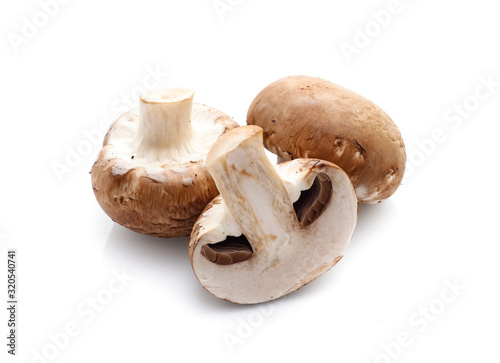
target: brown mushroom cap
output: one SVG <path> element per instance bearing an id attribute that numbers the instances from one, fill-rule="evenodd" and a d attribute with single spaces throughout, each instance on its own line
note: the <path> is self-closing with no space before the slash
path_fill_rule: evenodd
<path id="1" fill-rule="evenodd" d="M 405 147 L 400 133 L 396 125 L 384 111 L 367 99 L 349 90 L 323 79 L 306 76 L 291 76 L 279 80 L 268 86 L 257 95 L 249 109 L 247 117 L 247 124 L 261 126 L 264 130 L 264 144 L 267 149 L 278 155 L 280 162 L 298 158 L 316 158 L 329 161 L 341 167 L 349 176 L 355 188 L 359 201 L 365 203 L 374 203 L 390 197 L 399 186 L 403 177 L 406 161 Z"/>
<path id="2" fill-rule="evenodd" d="M 145 106 L 145 111 L 132 110 L 121 116 L 110 128 L 105 138 L 103 147 L 91 171 L 93 189 L 98 202 L 104 211 L 116 222 L 139 233 L 162 237 L 172 237 L 189 236 L 196 220 L 209 201 L 218 195 L 218 190 L 205 165 L 206 155 L 211 145 L 223 133 L 238 126 L 229 116 L 211 107 L 199 104 L 192 104 L 192 91 L 181 89 L 169 89 L 141 95 L 141 106 Z M 157 125 L 152 124 L 146 125 L 139 115 L 150 115 L 156 112 L 157 106 L 166 107 L 165 114 L 154 115 Z M 188 114 L 184 124 L 172 125 L 180 120 L 177 114 Z M 173 97 L 158 97 L 161 92 Z M 178 109 L 181 102 L 186 102 L 182 109 Z M 165 118 L 168 114 L 174 114 L 172 119 Z M 144 136 L 139 137 L 141 126 Z M 158 129 L 151 133 L 151 127 Z M 193 132 L 186 133 L 192 128 Z"/>

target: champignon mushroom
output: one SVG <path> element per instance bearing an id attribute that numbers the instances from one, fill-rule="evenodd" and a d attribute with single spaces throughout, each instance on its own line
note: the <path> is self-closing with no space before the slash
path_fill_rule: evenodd
<path id="1" fill-rule="evenodd" d="M 279 162 L 300 158 L 317 158 L 329 161 L 341 167 L 349 176 L 355 188 L 359 201 L 365 203 L 376 203 L 391 196 L 399 186 L 403 177 L 406 161 L 405 147 L 400 133 L 396 125 L 384 111 L 367 99 L 349 90 L 323 79 L 304 76 L 291 76 L 279 80 L 268 86 L 257 95 L 249 109 L 247 117 L 247 124 L 261 126 L 264 130 L 264 143 L 266 148 L 278 155 Z"/>
<path id="2" fill-rule="evenodd" d="M 206 290 L 218 297 L 232 302 L 244 304 L 258 303 L 276 299 L 297 289 L 313 280 L 331 268 L 341 259 L 351 237 L 357 218 L 357 200 L 353 186 L 345 172 L 330 162 L 313 159 L 297 159 L 273 167 L 264 152 L 262 128 L 255 126 L 244 126 L 228 132 L 215 143 L 208 155 L 207 166 L 221 193 L 207 207 L 194 226 L 189 245 L 190 258 L 195 275 Z"/>
<path id="3" fill-rule="evenodd" d="M 194 92 L 188 89 L 172 88 L 146 92 L 141 95 L 139 110 L 133 110 L 124 114 L 112 125 L 105 138 L 103 148 L 91 170 L 93 191 L 102 209 L 116 222 L 134 231 L 150 235 L 165 237 L 189 236 L 195 221 L 209 201 L 219 193 L 205 166 L 205 160 L 211 146 L 223 133 L 238 126 L 230 117 L 218 110 L 205 105 L 193 103 Z"/>

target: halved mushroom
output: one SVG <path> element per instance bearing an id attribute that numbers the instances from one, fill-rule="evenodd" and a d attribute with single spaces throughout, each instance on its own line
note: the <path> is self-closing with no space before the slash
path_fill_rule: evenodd
<path id="1" fill-rule="evenodd" d="M 391 196 L 400 185 L 405 170 L 406 156 L 403 140 L 397 126 L 385 112 L 369 100 L 349 90 L 323 79 L 304 76 L 291 76 L 279 80 L 268 86 L 258 94 L 249 108 L 247 119 L 248 125 L 256 125 L 264 128 L 264 143 L 266 148 L 277 155 L 279 162 L 300 158 L 317 158 L 329 161 L 341 167 L 349 176 L 356 190 L 359 201 L 365 203 L 375 203 Z"/>
<path id="2" fill-rule="evenodd" d="M 345 172 L 332 163 L 314 159 L 300 159 L 273 166 L 266 157 L 262 142 L 262 128 L 255 126 L 244 126 L 228 132 L 215 143 L 208 155 L 207 166 L 221 193 L 207 207 L 195 224 L 189 246 L 190 258 L 194 272 L 203 287 L 216 296 L 236 303 L 249 304 L 273 300 L 300 288 L 328 270 L 340 260 L 350 240 L 357 218 L 357 200 L 353 186 Z"/>
<path id="3" fill-rule="evenodd" d="M 209 201 L 215 197 L 218 193 L 215 183 L 206 169 L 205 162 L 209 149 L 221 134 L 238 126 L 230 117 L 220 111 L 205 105 L 193 104 L 194 92 L 188 89 L 172 88 L 146 92 L 141 95 L 139 110 L 132 110 L 124 114 L 112 125 L 105 138 L 103 148 L 91 170 L 93 191 L 102 209 L 116 222 L 137 232 L 163 237 L 189 236 L 195 221 Z"/>

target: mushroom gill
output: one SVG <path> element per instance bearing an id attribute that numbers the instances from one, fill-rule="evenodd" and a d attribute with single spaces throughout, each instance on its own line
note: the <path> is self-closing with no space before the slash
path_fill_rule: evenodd
<path id="1" fill-rule="evenodd" d="M 315 178 L 311 187 L 307 190 L 302 191 L 300 197 L 293 205 L 295 211 L 298 219 L 301 226 L 306 227 L 313 223 L 321 214 L 331 198 L 332 192 L 332 185 L 331 181 L 326 174 L 320 173 Z"/>
<path id="2" fill-rule="evenodd" d="M 237 237 L 233 236 L 228 236 L 224 241 L 212 244 L 207 244 L 202 247 L 201 252 L 209 261 L 219 265 L 228 265 L 245 261 L 253 256 L 253 250 L 247 238 L 243 234 Z"/>

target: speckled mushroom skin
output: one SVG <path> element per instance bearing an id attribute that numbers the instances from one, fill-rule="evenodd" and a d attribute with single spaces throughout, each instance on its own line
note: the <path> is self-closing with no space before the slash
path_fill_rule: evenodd
<path id="1" fill-rule="evenodd" d="M 261 126 L 264 130 L 264 144 L 267 149 L 278 155 L 280 162 L 298 158 L 316 158 L 326 160 L 338 165 L 348 174 L 355 188 L 359 201 L 365 203 L 375 203 L 391 196 L 399 186 L 403 177 L 406 161 L 405 146 L 398 128 L 388 115 L 371 101 L 347 89 L 323 79 L 306 76 L 291 76 L 276 81 L 260 92 L 250 106 L 247 117 L 247 124 Z"/>
<path id="2" fill-rule="evenodd" d="M 118 119 L 111 127 L 105 138 L 102 149 L 91 170 L 92 184 L 95 196 L 102 209 L 116 222 L 136 232 L 159 237 L 176 237 L 189 236 L 198 217 L 206 206 L 219 192 L 203 161 L 176 165 L 184 171 L 178 173 L 177 169 L 165 168 L 163 175 L 167 181 L 163 182 L 150 178 L 143 167 L 134 168 L 123 175 L 115 175 L 112 170 L 120 159 L 107 159 L 105 156 L 110 145 L 108 136 L 112 133 Z M 225 126 L 224 132 L 239 126 L 229 116 L 225 115 L 214 121 Z M 129 118 L 134 117 L 127 113 L 120 118 Z"/>

